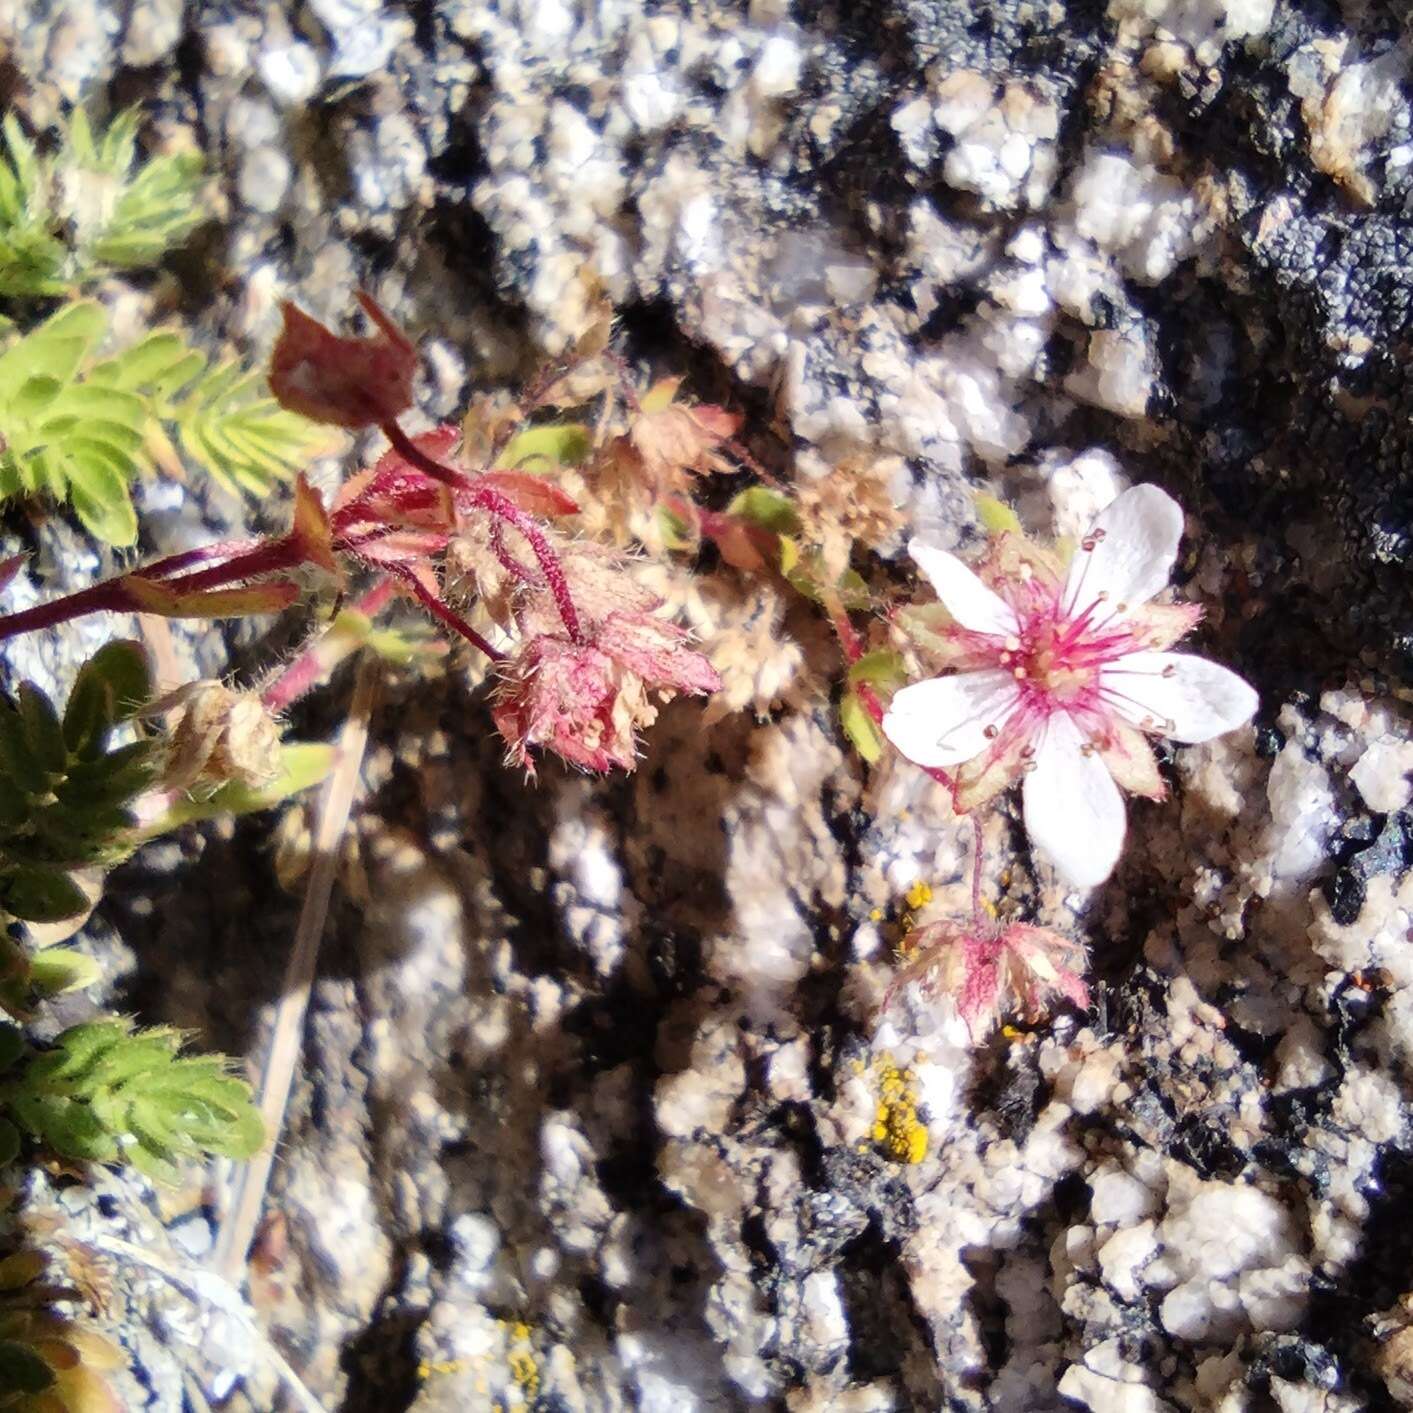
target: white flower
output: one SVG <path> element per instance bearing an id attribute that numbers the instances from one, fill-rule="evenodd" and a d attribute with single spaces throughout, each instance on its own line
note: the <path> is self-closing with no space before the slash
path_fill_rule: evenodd
<path id="1" fill-rule="evenodd" d="M 1247 722 L 1257 707 L 1256 691 L 1232 671 L 1193 655 L 1165 651 L 1195 625 L 1201 610 L 1192 605 L 1151 602 L 1166 587 L 1181 537 L 1184 516 L 1176 502 L 1156 487 L 1140 484 L 1121 495 L 1100 514 L 1065 569 L 1056 556 L 1015 534 L 999 535 L 975 572 L 952 554 L 913 541 L 909 550 L 936 590 L 942 604 L 917 611 L 904 625 L 954 672 L 905 687 L 894 696 L 882 728 L 900 752 L 919 765 L 949 771 L 958 808 L 971 811 L 1023 776 L 1023 814 L 1028 835 L 1071 883 L 1088 888 L 1106 879 L 1117 861 L 1125 834 L 1125 809 L 1118 787 L 1159 800 L 1165 791 L 1144 732 L 1191 744 L 1212 739 Z"/>

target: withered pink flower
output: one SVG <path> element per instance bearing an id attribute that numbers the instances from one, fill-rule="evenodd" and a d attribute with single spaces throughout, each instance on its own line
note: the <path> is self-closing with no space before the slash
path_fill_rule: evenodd
<path id="1" fill-rule="evenodd" d="M 590 771 L 633 770 L 638 753 L 637 731 L 655 721 L 658 711 L 650 693 L 664 701 L 679 692 L 703 695 L 719 689 L 721 681 L 705 657 L 688 647 L 688 633 L 670 622 L 639 612 L 611 612 L 596 623 L 587 641 L 578 645 L 559 633 L 533 635 L 500 669 L 501 678 L 494 695 L 493 718 L 508 747 L 508 759 L 534 772 L 531 751 L 547 747 L 574 765 Z"/>
<path id="2" fill-rule="evenodd" d="M 889 998 L 909 982 L 918 982 L 929 991 L 950 995 L 974 1039 L 984 1035 L 1001 1016 L 1020 1013 L 1030 1020 L 1046 1015 L 1053 1000 L 1061 996 L 1083 1010 L 1089 1006 L 1089 992 L 1080 975 L 1084 965 L 1084 950 L 1078 943 L 1055 931 L 1026 924 L 994 925 L 939 922 L 915 930 L 905 942 L 908 959 L 890 989 Z"/>
<path id="3" fill-rule="evenodd" d="M 1122 494 L 1100 514 L 1065 569 L 1058 557 L 1012 532 L 999 535 L 975 572 L 952 554 L 914 541 L 909 550 L 938 593 L 943 618 L 918 635 L 953 674 L 912 684 L 897 692 L 883 721 L 884 732 L 901 753 L 919 765 L 951 771 L 957 808 L 971 811 L 1023 777 L 1023 817 L 1030 837 L 1071 883 L 1088 887 L 1106 879 L 1118 859 L 1125 832 L 1125 811 L 1119 787 L 1156 800 L 1165 792 L 1147 734 L 1193 743 L 1210 740 L 1247 722 L 1257 707 L 1257 693 L 1234 672 L 1196 656 L 1167 651 L 1201 616 L 1197 606 L 1152 602 L 1167 584 L 1184 526 L 1180 506 L 1156 486 L 1140 485 Z"/>

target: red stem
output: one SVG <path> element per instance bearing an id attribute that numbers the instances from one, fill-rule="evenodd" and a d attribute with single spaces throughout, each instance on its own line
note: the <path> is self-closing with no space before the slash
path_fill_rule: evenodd
<path id="1" fill-rule="evenodd" d="M 325 674 L 341 660 L 344 653 L 330 661 L 321 651 L 328 641 L 332 624 L 313 639 L 287 667 L 272 679 L 261 691 L 261 701 L 271 712 L 282 712 L 313 688 Z M 397 591 L 397 586 L 390 578 L 381 580 L 349 606 L 348 610 L 371 618 L 381 610 Z"/>
<path id="2" fill-rule="evenodd" d="M 134 607 L 127 599 L 123 591 L 123 579 L 117 579 L 96 585 L 68 596 L 0 617 L 0 642 L 27 633 L 59 625 L 87 613 L 134 611 Z"/>
<path id="3" fill-rule="evenodd" d="M 440 599 L 431 594 L 411 570 L 401 565 L 376 566 L 401 581 L 433 616 L 476 647 L 494 662 L 504 661 L 505 655 L 497 650 L 459 615 Z"/>
<path id="4" fill-rule="evenodd" d="M 292 535 L 269 542 L 227 543 L 168 557 L 130 576 L 126 575 L 0 618 L 0 641 L 61 624 L 94 612 L 139 612 L 142 607 L 127 594 L 126 581 L 135 576 L 177 591 L 194 592 L 223 587 L 298 566 L 304 561 L 303 550 Z M 219 555 L 229 556 L 224 562 L 195 573 L 172 577 L 181 568 L 204 562 Z"/>
<path id="5" fill-rule="evenodd" d="M 474 506 L 486 510 L 516 528 L 528 541 L 538 560 L 568 635 L 577 644 L 582 644 L 585 640 L 562 566 L 542 530 L 532 518 L 513 504 L 504 494 L 442 464 L 426 453 L 392 420 L 380 426 L 390 443 L 409 463 L 433 478 L 467 494 Z"/>

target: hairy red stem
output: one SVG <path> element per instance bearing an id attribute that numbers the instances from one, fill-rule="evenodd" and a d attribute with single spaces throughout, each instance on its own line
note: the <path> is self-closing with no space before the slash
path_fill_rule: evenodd
<path id="1" fill-rule="evenodd" d="M 547 584 L 569 637 L 577 644 L 582 644 L 585 640 L 562 566 L 542 530 L 532 518 L 516 506 L 501 492 L 477 483 L 474 479 L 445 466 L 426 453 L 392 420 L 380 426 L 390 443 L 409 463 L 433 478 L 467 494 L 474 506 L 486 510 L 514 527 L 525 537 L 538 559 Z"/>
<path id="2" fill-rule="evenodd" d="M 321 651 L 334 628 L 332 623 L 310 641 L 293 661 L 275 676 L 261 691 L 261 701 L 272 712 L 282 712 L 318 684 L 321 677 L 340 661 L 344 653 L 330 662 Z M 398 585 L 391 579 L 383 578 L 346 609 L 370 618 L 375 616 L 398 591 Z"/>
<path id="3" fill-rule="evenodd" d="M 408 588 L 429 613 L 481 651 L 494 662 L 504 661 L 505 655 L 496 649 L 449 606 L 430 592 L 410 569 L 400 565 L 377 566 L 387 574 L 396 578 Z"/>
<path id="4" fill-rule="evenodd" d="M 0 642 L 23 634 L 56 626 L 88 613 L 136 611 L 122 591 L 123 580 L 119 579 L 92 586 L 68 596 L 0 617 Z"/>

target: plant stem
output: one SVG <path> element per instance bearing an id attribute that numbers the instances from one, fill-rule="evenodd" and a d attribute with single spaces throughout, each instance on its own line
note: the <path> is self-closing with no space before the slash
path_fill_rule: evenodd
<path id="1" fill-rule="evenodd" d="M 465 495 L 472 505 L 485 510 L 511 525 L 523 535 L 536 555 L 569 637 L 577 644 L 583 644 L 585 639 L 569 589 L 563 567 L 543 531 L 531 517 L 516 506 L 502 493 L 440 463 L 419 448 L 396 422 L 390 421 L 380 427 L 393 447 L 413 466 Z"/>
<path id="2" fill-rule="evenodd" d="M 273 678 L 261 691 L 261 701 L 271 712 L 282 712 L 312 689 L 350 653 L 362 646 L 362 639 L 341 629 L 337 614 L 328 627 L 307 644 L 297 657 Z M 383 578 L 345 610 L 372 619 L 398 591 L 398 585 L 390 578 Z"/>
<path id="3" fill-rule="evenodd" d="M 191 593 L 224 587 L 300 565 L 304 560 L 304 551 L 292 535 L 274 541 L 219 545 L 170 557 L 147 568 L 0 618 L 0 641 L 64 623 L 94 612 L 137 612 L 144 607 L 129 595 L 125 586 L 130 577 L 162 584 L 164 588 Z M 193 573 L 171 577 L 177 569 L 212 558 L 217 554 L 230 555 L 223 562 Z"/>
<path id="4" fill-rule="evenodd" d="M 447 604 L 426 589 L 414 572 L 402 565 L 387 565 L 382 567 L 385 573 L 400 580 L 433 616 L 477 648 L 493 661 L 503 661 L 505 655 L 496 649 Z"/>

